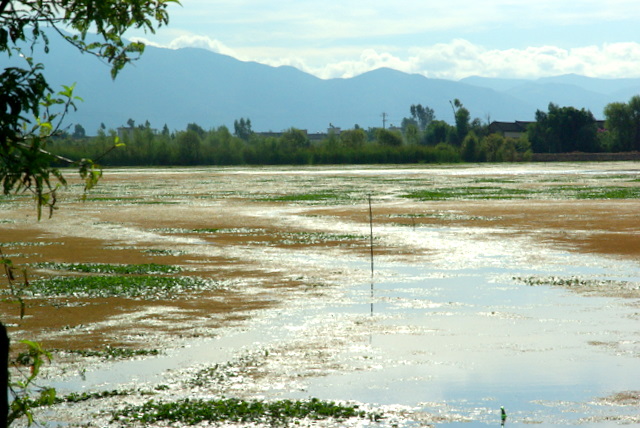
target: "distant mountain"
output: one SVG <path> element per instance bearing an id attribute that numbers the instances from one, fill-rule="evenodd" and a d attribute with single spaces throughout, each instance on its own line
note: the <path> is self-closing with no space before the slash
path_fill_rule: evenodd
<path id="1" fill-rule="evenodd" d="M 54 88 L 76 82 L 76 93 L 86 101 L 79 103 L 79 110 L 69 117 L 69 123 L 81 123 L 90 135 L 103 123 L 110 129 L 124 125 L 130 117 L 138 123 L 148 120 L 154 128 L 184 129 L 188 123 L 195 122 L 206 129 L 226 125 L 232 129 L 234 119 L 250 118 L 255 131 L 279 131 L 293 126 L 313 132 L 324 132 L 330 124 L 345 128 L 382 126 L 382 114 L 386 113 L 387 125 L 399 125 L 403 117 L 409 116 L 409 105 L 418 103 L 434 108 L 437 118 L 451 122 L 453 117 L 450 101 L 458 97 L 475 118 L 500 121 L 533 120 L 536 109 L 546 110 L 548 102 L 590 109 L 597 118 L 602 118 L 602 108 L 611 101 L 627 101 L 632 95 L 640 93 L 640 79 L 604 80 L 572 75 L 534 80 L 495 79 L 472 77 L 458 81 L 433 79 L 388 69 L 379 69 L 348 79 L 323 80 L 291 67 L 273 67 L 253 62 L 244 62 L 202 49 L 188 48 L 174 50 L 148 47 L 140 60 L 122 70 L 115 82 L 110 79 L 109 67 L 90 55 L 82 55 L 57 37 L 52 37 L 51 54 L 36 58 L 45 63 L 47 76 Z"/>
<path id="2" fill-rule="evenodd" d="M 548 104 L 552 102 L 561 106 L 572 106 L 578 108 L 585 108 L 591 111 L 597 119 L 603 119 L 603 108 L 609 103 L 616 101 L 627 102 L 632 96 L 640 94 L 640 79 L 607 79 L 593 78 L 572 74 L 542 78 L 535 80 L 470 77 L 460 81 L 477 86 L 489 88 L 535 106 L 535 109 L 547 110 Z"/>

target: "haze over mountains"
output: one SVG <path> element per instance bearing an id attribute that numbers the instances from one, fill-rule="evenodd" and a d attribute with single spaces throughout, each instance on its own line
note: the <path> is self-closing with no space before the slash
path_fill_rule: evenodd
<path id="1" fill-rule="evenodd" d="M 533 81 L 526 80 L 471 77 L 458 81 L 432 79 L 388 69 L 378 69 L 352 78 L 323 80 L 291 67 L 273 67 L 252 62 L 244 62 L 203 49 L 185 48 L 176 50 L 148 47 L 140 60 L 125 68 L 114 82 L 110 79 L 109 67 L 90 55 L 81 55 L 72 47 L 52 36 L 51 54 L 36 57 L 45 63 L 47 76 L 54 89 L 76 82 L 76 94 L 84 99 L 77 112 L 70 115 L 68 122 L 82 124 L 89 135 L 93 135 L 103 122 L 109 129 L 125 125 L 130 117 L 140 124 L 148 120 L 153 128 L 161 129 L 166 123 L 171 130 L 184 129 L 188 123 L 194 122 L 206 129 L 226 125 L 233 130 L 233 121 L 242 117 L 251 119 L 254 131 L 279 131 L 292 127 L 306 129 L 310 132 L 325 132 L 329 124 L 350 129 L 356 124 L 364 128 L 382 126 L 385 112 L 387 126 L 400 124 L 403 117 L 409 116 L 409 105 L 418 103 L 435 109 L 436 118 L 452 122 L 453 115 L 450 101 L 457 98 L 469 109 L 473 118 L 504 121 L 533 120 L 537 108 L 546 111 L 549 102 L 591 110 L 597 119 L 602 119 L 604 105 L 616 101 L 627 101 L 634 95 L 640 94 L 640 79 L 597 79 L 574 75 L 544 78 Z"/>

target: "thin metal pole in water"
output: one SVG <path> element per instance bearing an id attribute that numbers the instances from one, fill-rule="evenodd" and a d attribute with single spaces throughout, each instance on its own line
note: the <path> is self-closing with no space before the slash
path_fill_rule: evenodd
<path id="1" fill-rule="evenodd" d="M 373 237 L 373 223 L 372 206 L 371 195 L 368 195 L 369 210 L 370 230 L 370 243 L 371 265 L 371 294 L 370 313 L 373 317 L 373 310 L 374 302 L 373 304 L 374 292 L 374 260 Z M 372 336 L 370 334 L 370 345 L 372 340 Z"/>

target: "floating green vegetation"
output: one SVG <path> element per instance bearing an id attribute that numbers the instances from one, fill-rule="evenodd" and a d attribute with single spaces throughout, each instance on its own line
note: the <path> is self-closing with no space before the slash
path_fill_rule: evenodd
<path id="1" fill-rule="evenodd" d="M 594 188 L 583 188 L 577 189 L 576 196 L 579 199 L 636 199 L 640 198 L 640 187 L 598 187 Z"/>
<path id="2" fill-rule="evenodd" d="M 436 213 L 431 213 L 403 214 L 397 214 L 389 215 L 389 218 L 400 218 L 417 219 L 422 218 L 442 220 L 494 220 L 499 218 L 497 217 L 473 216 L 460 214 L 449 212 L 440 212 Z"/>
<path id="3" fill-rule="evenodd" d="M 535 189 L 498 187 L 487 187 L 481 186 L 427 189 L 417 190 L 400 196 L 407 198 L 425 200 L 449 200 L 453 199 L 468 200 L 511 199 L 528 199 L 536 197 L 548 199 L 640 199 L 640 187 L 620 186 L 601 187 L 561 185 Z"/>
<path id="4" fill-rule="evenodd" d="M 137 197 L 119 196 L 87 196 L 84 200 L 87 202 L 118 202 L 129 203 L 141 200 L 141 199 Z"/>
<path id="5" fill-rule="evenodd" d="M 414 199 L 427 200 L 471 199 L 503 199 L 526 198 L 538 193 L 537 191 L 523 189 L 479 186 L 481 187 L 442 188 L 434 189 L 417 190 L 407 194 L 401 195 L 401 197 Z"/>
<path id="6" fill-rule="evenodd" d="M 71 350 L 57 351 L 63 353 L 77 355 L 84 357 L 95 357 L 103 359 L 124 359 L 142 356 L 155 356 L 160 354 L 159 350 L 155 349 L 133 349 L 114 347 L 107 346 L 104 350 Z"/>
<path id="7" fill-rule="evenodd" d="M 336 242 L 359 241 L 371 239 L 370 237 L 365 235 L 345 234 L 337 234 L 322 232 L 293 232 L 289 233 L 281 233 L 277 235 L 279 239 L 277 243 L 284 245 L 296 245 L 303 244 L 307 245 L 314 244 L 319 244 L 329 242 Z"/>
<path id="8" fill-rule="evenodd" d="M 334 201 L 338 200 L 347 199 L 347 195 L 342 195 L 331 192 L 321 192 L 319 193 L 313 193 L 291 194 L 276 196 L 262 198 L 258 199 L 261 201 L 276 202 L 319 202 Z"/>
<path id="9" fill-rule="evenodd" d="M 176 266 L 157 264 L 153 263 L 149 264 L 112 264 L 90 263 L 48 263 L 38 263 L 33 265 L 35 268 L 89 273 L 100 273 L 132 275 L 157 274 L 171 274 L 178 273 L 182 271 L 181 267 Z"/>
<path id="10" fill-rule="evenodd" d="M 163 249 L 148 249 L 141 251 L 144 253 L 151 254 L 149 255 L 156 256 L 180 256 L 186 254 L 184 251 L 177 250 Z"/>
<path id="11" fill-rule="evenodd" d="M 135 201 L 132 203 L 139 205 L 177 205 L 183 203 L 179 201 L 174 201 L 148 200 L 138 200 L 140 201 Z"/>
<path id="12" fill-rule="evenodd" d="M 255 233 L 264 232 L 264 229 L 254 228 L 241 228 L 197 228 L 193 229 L 183 228 L 162 228 L 152 229 L 152 231 L 160 233 L 181 234 L 188 234 L 192 233 L 205 234 L 221 234 L 225 233 L 232 234 L 250 234 Z"/>
<path id="13" fill-rule="evenodd" d="M 57 277 L 49 279 L 34 281 L 29 288 L 31 294 L 39 296 L 58 296 L 95 297 L 160 298 L 172 296 L 179 292 L 189 290 L 200 290 L 212 288 L 212 282 L 197 278 L 189 277 L 143 276 L 79 276 L 77 277 Z"/>
<path id="14" fill-rule="evenodd" d="M 217 233 L 226 232 L 226 230 L 218 228 L 199 228 L 195 229 L 192 229 L 191 232 L 198 233 Z"/>
<path id="15" fill-rule="evenodd" d="M 49 405 L 68 403 L 77 403 L 92 400 L 126 396 L 132 395 L 133 391 L 121 391 L 115 390 L 107 391 L 91 392 L 73 393 L 62 396 L 55 396 L 55 391 L 53 389 L 54 396 L 50 396 L 48 401 L 40 399 L 36 400 L 28 400 L 25 404 L 33 408 L 40 407 L 51 406 Z"/>
<path id="16" fill-rule="evenodd" d="M 633 288 L 629 282 L 611 280 L 589 279 L 585 279 L 573 276 L 569 277 L 563 277 L 552 276 L 548 277 L 515 277 L 512 279 L 530 286 L 552 286 L 587 289 L 602 288 L 627 288 L 625 289 Z"/>
<path id="17" fill-rule="evenodd" d="M 132 394 L 132 391 L 124 391 L 113 390 L 109 391 L 91 392 L 73 393 L 60 397 L 56 397 L 55 403 L 75 403 L 82 402 L 90 400 L 107 398 L 114 397 L 128 396 Z"/>
<path id="18" fill-rule="evenodd" d="M 472 181 L 475 183 L 514 183 L 518 182 L 515 179 L 511 178 L 477 178 Z"/>
<path id="19" fill-rule="evenodd" d="M 17 241 L 19 242 L 0 242 L 0 247 L 6 247 L 10 248 L 15 247 L 26 247 L 41 246 L 45 246 L 54 245 L 54 243 L 50 242 L 23 242 Z"/>
<path id="20" fill-rule="evenodd" d="M 171 402 L 158 402 L 151 400 L 142 405 L 131 405 L 113 413 L 113 421 L 124 423 L 139 422 L 143 424 L 150 424 L 158 422 L 173 424 L 179 423 L 189 425 L 195 425 L 207 422 L 220 423 L 228 422 L 237 423 L 250 423 L 276 425 L 303 419 L 322 420 L 331 418 L 341 420 L 352 418 L 366 418 L 376 422 L 383 417 L 380 413 L 365 412 L 356 405 L 342 405 L 314 398 L 300 401 L 283 400 L 270 402 L 254 400 L 231 399 L 204 400 L 188 399 Z"/>

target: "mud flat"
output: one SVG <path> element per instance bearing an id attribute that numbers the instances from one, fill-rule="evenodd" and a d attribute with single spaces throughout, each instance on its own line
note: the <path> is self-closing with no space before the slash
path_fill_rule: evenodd
<path id="1" fill-rule="evenodd" d="M 34 291 L 25 296 L 27 317 L 20 319 L 16 304 L 0 302 L 0 311 L 14 341 L 29 337 L 56 351 L 46 380 L 63 392 L 130 391 L 125 395 L 58 407 L 50 418 L 60 422 L 114 427 L 109 411 L 132 402 L 144 402 L 152 391 L 155 400 L 229 396 L 247 399 L 316 398 L 355 402 L 386 414 L 380 426 L 454 425 L 469 422 L 491 425 L 499 423 L 499 406 L 506 406 L 511 424 L 607 426 L 640 422 L 637 375 L 640 371 L 640 296 L 639 261 L 640 162 L 431 167 L 126 169 L 107 170 L 101 185 L 82 202 L 79 184 L 64 191 L 53 218 L 36 221 L 33 203 L 27 196 L 0 200 L 0 249 L 14 264 L 26 267 L 30 281 L 65 277 L 59 292 Z M 115 266 L 145 266 L 145 273 L 108 272 Z M 372 201 L 374 270 L 371 274 L 369 197 Z M 102 277 L 115 277 L 132 287 L 105 293 L 113 284 Z M 90 281 L 105 281 L 98 291 L 67 285 Z M 160 288 L 158 278 L 169 278 L 182 285 Z M 150 266 L 172 267 L 168 272 L 155 272 Z M 134 277 L 153 277 L 140 286 Z"/>

